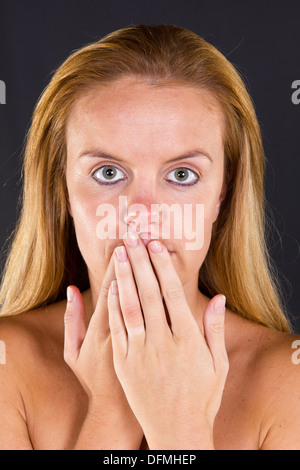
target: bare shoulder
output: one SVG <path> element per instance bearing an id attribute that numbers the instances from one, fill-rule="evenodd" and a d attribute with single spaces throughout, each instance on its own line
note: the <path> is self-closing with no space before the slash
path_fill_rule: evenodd
<path id="1" fill-rule="evenodd" d="M 262 430 L 264 434 L 261 448 L 267 450 L 300 450 L 299 432 L 300 424 L 300 353 L 299 355 L 300 336 L 296 335 L 277 332 L 266 334 L 266 341 L 270 344 L 265 346 L 265 350 L 261 348 L 258 371 L 264 379 L 261 380 L 265 387 L 264 396 L 266 405 L 264 419 Z"/>
<path id="2" fill-rule="evenodd" d="M 261 418 L 260 446 L 261 450 L 279 450 L 300 449 L 299 433 L 300 421 L 300 336 L 293 334 L 276 331 L 262 326 L 241 318 L 235 319 L 233 330 L 239 331 L 237 340 L 235 340 L 233 349 L 237 355 L 241 355 L 249 393 L 256 402 Z"/>
<path id="3" fill-rule="evenodd" d="M 6 317 L 0 317 L 0 339 L 6 350 L 6 365 L 10 366 L 13 362 L 15 369 L 18 364 L 24 366 L 22 358 L 28 358 L 27 353 L 39 352 L 42 356 L 43 348 L 47 348 L 47 344 L 52 341 L 57 341 L 63 332 L 63 316 L 65 301 L 61 301 L 48 306 L 36 309 L 19 315 Z M 45 345 L 45 336 L 47 340 Z"/>
<path id="4" fill-rule="evenodd" d="M 39 364 L 46 360 L 63 348 L 63 322 L 64 306 L 65 302 L 61 301 L 48 306 L 36 309 L 19 315 L 6 317 L 0 317 L 1 365 L 1 371 L 0 380 L 5 378 L 5 383 L 14 382 L 20 392 L 23 384 L 28 381 L 38 368 Z"/>
<path id="5" fill-rule="evenodd" d="M 26 407 L 24 397 L 34 389 L 35 381 L 43 362 L 48 361 L 54 351 L 61 347 L 59 329 L 63 328 L 63 314 L 60 322 L 63 305 L 59 303 L 47 308 L 46 307 L 15 316 L 0 318 L 0 449 L 31 449 L 32 445 L 28 433 L 26 418 Z"/>

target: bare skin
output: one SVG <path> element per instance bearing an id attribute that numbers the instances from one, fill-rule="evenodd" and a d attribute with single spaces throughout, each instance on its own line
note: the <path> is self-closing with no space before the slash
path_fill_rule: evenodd
<path id="1" fill-rule="evenodd" d="M 7 365 L 0 365 L 1 395 L 0 449 L 73 449 L 87 412 L 88 398 L 78 380 L 63 359 L 65 300 L 46 308 L 40 309 L 12 318 L 1 318 L 1 338 L 5 341 L 7 349 Z M 296 336 L 276 332 L 241 318 L 227 309 L 225 322 L 226 342 L 230 366 L 220 409 L 215 421 L 214 429 L 215 449 L 299 449 L 298 430 L 300 416 L 297 390 L 299 390 L 299 367 L 291 362 L 291 345 Z M 90 291 L 86 291 L 83 295 L 88 312 L 90 303 Z M 140 448 L 148 448 L 145 440 L 141 438 Z"/>
<path id="2" fill-rule="evenodd" d="M 262 449 L 299 448 L 297 431 L 300 421 L 300 414 L 297 394 L 299 371 L 291 359 L 293 336 L 273 331 L 243 319 L 229 310 L 216 313 L 213 308 L 219 296 L 209 299 L 197 289 L 198 272 L 210 246 L 211 232 L 226 192 L 224 181 L 223 120 L 221 111 L 212 96 L 201 90 L 176 84 L 163 87 L 154 87 L 133 78 L 127 78 L 108 86 L 91 90 L 79 99 L 71 112 L 67 128 L 67 184 L 69 195 L 69 210 L 74 222 L 79 247 L 88 268 L 90 289 L 81 295 L 76 287 L 71 288 L 73 300 L 66 305 L 65 301 L 14 317 L 0 319 L 0 338 L 6 345 L 6 364 L 0 366 L 0 447 L 11 449 L 143 449 L 149 444 L 150 449 Z M 205 207 L 204 244 L 193 252 L 185 249 L 185 239 L 163 241 L 165 249 L 162 255 L 152 255 L 140 240 L 137 248 L 126 247 L 129 263 L 126 268 L 113 256 L 122 239 L 103 240 L 96 236 L 98 222 L 97 209 L 100 203 L 109 203 L 117 209 L 120 195 L 128 197 L 128 205 L 141 202 L 149 216 L 152 203 L 180 204 L 201 202 Z M 99 170 L 105 165 L 117 167 L 119 180 L 112 185 L 98 184 L 104 176 Z M 165 295 L 168 286 L 176 286 L 176 294 L 166 302 L 173 333 L 168 326 L 157 282 Z M 195 185 L 174 184 L 174 169 L 186 168 Z M 107 290 L 114 279 L 118 280 L 119 292 L 118 302 Z M 118 223 L 128 231 L 130 224 L 122 212 Z M 124 354 L 125 348 L 133 346 L 136 354 Z M 167 380 L 166 370 L 172 371 L 172 380 Z M 184 398 L 176 402 L 177 392 Z M 140 306 L 145 314 L 145 328 Z"/>

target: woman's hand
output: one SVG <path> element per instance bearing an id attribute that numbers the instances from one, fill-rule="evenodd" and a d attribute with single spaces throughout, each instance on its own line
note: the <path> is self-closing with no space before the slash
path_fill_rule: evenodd
<path id="1" fill-rule="evenodd" d="M 204 313 L 203 323 L 205 331 L 203 335 L 188 305 L 181 282 L 176 272 L 167 249 L 161 244 L 162 252 L 151 253 L 151 242 L 149 252 L 156 276 L 151 265 L 147 250 L 139 238 L 137 247 L 123 247 L 123 258 L 127 251 L 128 257 L 119 262 L 115 256 L 115 269 L 117 280 L 111 287 L 108 297 L 109 321 L 112 341 L 114 366 L 129 403 L 143 430 L 150 449 L 197 449 L 213 448 L 213 423 L 219 408 L 228 371 L 228 360 L 225 347 L 224 332 L 225 297 L 219 295 L 211 299 Z M 165 301 L 171 323 L 169 327 L 162 296 Z M 118 293 L 112 293 L 118 285 Z"/>
<path id="2" fill-rule="evenodd" d="M 89 398 L 89 417 L 93 422 L 95 430 L 91 431 L 89 435 L 94 434 L 96 448 L 104 448 L 108 449 L 119 448 L 138 448 L 143 436 L 143 432 L 128 403 L 123 390 L 115 373 L 112 356 L 112 348 L 108 316 L 108 309 L 107 305 L 109 285 L 115 277 L 114 264 L 112 256 L 102 284 L 95 310 L 91 318 L 88 329 L 85 325 L 85 310 L 83 298 L 78 288 L 74 286 L 68 286 L 68 294 L 71 298 L 67 303 L 64 319 L 65 325 L 64 358 L 79 380 Z"/>

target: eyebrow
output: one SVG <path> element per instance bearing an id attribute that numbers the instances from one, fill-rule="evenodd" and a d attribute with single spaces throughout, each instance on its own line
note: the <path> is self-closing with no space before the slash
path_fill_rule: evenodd
<path id="1" fill-rule="evenodd" d="M 117 161 L 122 163 L 126 163 L 127 162 L 118 157 L 108 154 L 105 152 L 99 149 L 90 149 L 92 150 L 82 152 L 79 156 L 79 158 L 86 157 L 98 158 L 109 159 Z M 176 157 L 166 161 L 166 163 L 169 163 L 177 161 L 182 159 L 186 159 L 199 157 L 203 157 L 207 159 L 212 163 L 213 163 L 213 159 L 212 158 L 207 152 L 203 152 L 202 150 L 195 150 L 190 152 L 189 152 Z"/>

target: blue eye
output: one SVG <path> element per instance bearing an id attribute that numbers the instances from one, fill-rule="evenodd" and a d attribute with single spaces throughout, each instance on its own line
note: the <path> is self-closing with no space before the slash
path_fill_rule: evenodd
<path id="1" fill-rule="evenodd" d="M 177 178 L 177 180 L 172 180 L 168 179 L 167 181 L 169 181 L 176 185 L 183 186 L 191 186 L 195 184 L 199 181 L 199 177 L 195 172 L 188 168 L 182 167 L 171 171 L 170 173 L 175 172 L 175 178 Z M 192 177 L 191 179 L 191 174 L 193 174 L 194 178 Z M 188 173 L 190 173 L 190 177 L 189 175 Z"/>

